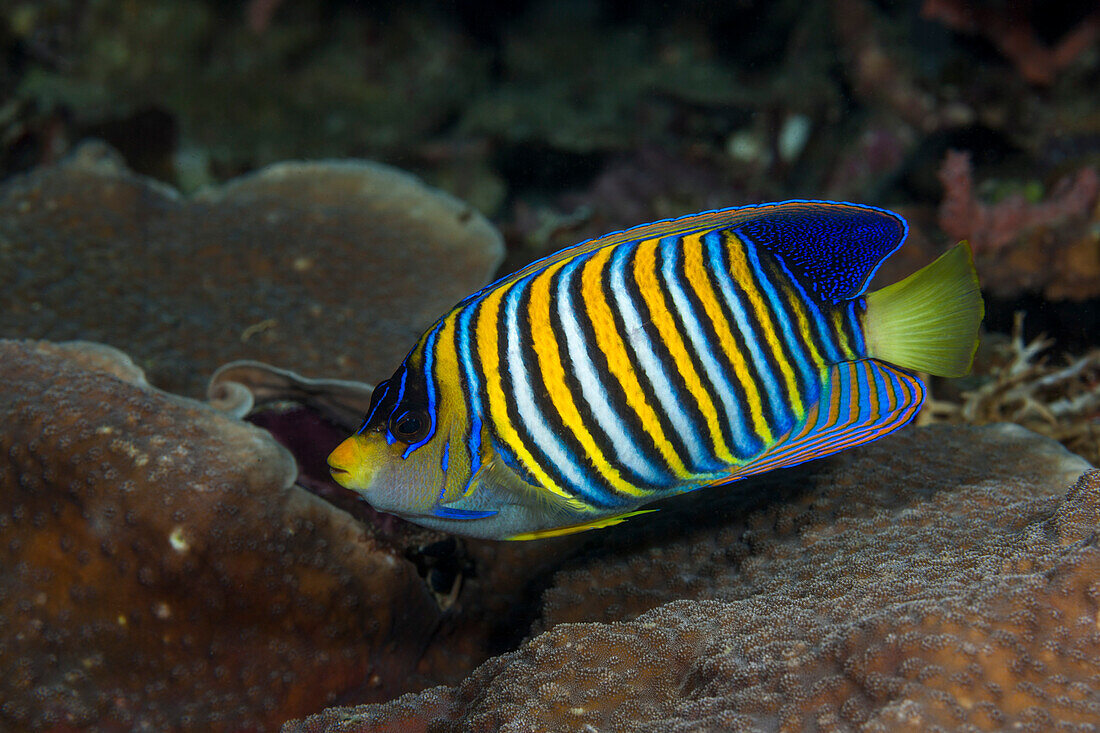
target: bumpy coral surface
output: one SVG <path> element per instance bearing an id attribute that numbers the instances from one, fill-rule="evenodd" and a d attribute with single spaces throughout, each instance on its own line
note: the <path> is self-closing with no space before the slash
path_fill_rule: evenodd
<path id="1" fill-rule="evenodd" d="M 576 537 L 543 543 L 467 542 L 381 514 L 329 480 L 323 457 L 360 421 L 368 386 L 351 382 L 310 379 L 248 361 L 221 369 L 213 402 L 205 404 L 154 390 L 132 360 L 111 347 L 87 342 L 0 342 L 0 573 L 0 666 L 12 673 L 0 676 L 0 730 L 133 730 L 271 730 L 291 716 L 313 713 L 329 704 L 380 701 L 440 683 L 456 683 L 492 654 L 514 648 L 536 615 L 538 594 L 561 563 L 584 541 Z M 253 403 L 262 407 L 249 418 L 271 433 L 236 419 Z"/>
<path id="2" fill-rule="evenodd" d="M 939 426 L 915 429 L 782 477 L 743 485 L 746 492 L 710 492 L 669 510 L 662 523 L 625 525 L 605 546 L 559 574 L 545 597 L 543 631 L 514 652 L 488 661 L 457 688 L 439 687 L 378 706 L 337 709 L 286 727 L 286 731 L 458 731 L 597 730 L 640 731 L 862 729 L 871 730 L 1039 729 L 1094 730 L 1100 717 L 1100 471 L 1075 479 L 1089 465 L 1052 442 L 1016 427 L 1000 425 L 979 430 Z M 747 506 L 774 503 L 742 516 Z"/>
<path id="3" fill-rule="evenodd" d="M 215 368 L 232 359 L 258 359 L 316 376 L 355 378 L 375 383 L 388 376 L 429 322 L 490 278 L 504 253 L 497 231 L 467 205 L 391 168 L 363 162 L 279 164 L 186 199 L 171 189 L 131 173 L 103 145 L 87 145 L 64 165 L 38 170 L 0 187 L 0 337 L 95 340 L 130 352 L 156 386 L 197 396 Z M 446 272 L 428 281 L 424 273 Z"/>
<path id="4" fill-rule="evenodd" d="M 346 514 L 292 484 L 297 470 L 291 458 L 268 434 L 194 402 L 148 389 L 131 362 L 106 347 L 0 341 L 0 538 L 0 729 L 203 730 L 260 730 L 316 709 L 321 700 L 337 701 L 336 694 L 381 700 L 414 688 L 419 651 L 439 620 L 440 609 L 411 564 Z"/>

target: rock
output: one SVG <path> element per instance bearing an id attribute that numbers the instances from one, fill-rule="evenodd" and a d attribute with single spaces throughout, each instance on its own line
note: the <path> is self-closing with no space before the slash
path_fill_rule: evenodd
<path id="1" fill-rule="evenodd" d="M 111 149 L 95 142 L 81 147 L 66 163 L 12 179 L 0 187 L 0 337 L 103 341 L 134 355 L 154 385 L 197 397 L 213 370 L 233 359 L 257 359 L 309 374 L 376 382 L 388 377 L 426 327 L 461 298 L 485 284 L 504 256 L 498 232 L 471 207 L 393 168 L 368 162 L 282 163 L 184 199 L 175 190 L 126 170 Z"/>
<path id="2" fill-rule="evenodd" d="M 1014 426 L 975 428 L 937 426 L 908 430 L 867 446 L 732 490 L 713 490 L 670 505 L 662 524 L 630 523 L 603 536 L 605 543 L 558 574 L 547 591 L 539 633 L 513 652 L 491 659 L 456 687 L 438 687 L 379 705 L 333 709 L 283 728 L 287 732 L 586 730 L 640 731 L 862 729 L 870 730 L 1033 729 L 1093 730 L 1100 717 L 1100 534 L 1100 470 L 1087 473 L 1065 490 L 1089 465 L 1053 442 Z"/>

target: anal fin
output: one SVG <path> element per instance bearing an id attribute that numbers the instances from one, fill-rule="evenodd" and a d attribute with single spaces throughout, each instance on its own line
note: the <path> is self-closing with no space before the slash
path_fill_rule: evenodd
<path id="1" fill-rule="evenodd" d="M 919 379 L 885 363 L 872 359 L 866 359 L 831 365 L 819 402 L 809 412 L 806 419 L 757 457 L 713 484 L 726 483 L 777 468 L 793 466 L 838 452 L 847 448 L 876 440 L 908 423 L 916 414 L 923 403 L 925 394 L 924 386 Z"/>

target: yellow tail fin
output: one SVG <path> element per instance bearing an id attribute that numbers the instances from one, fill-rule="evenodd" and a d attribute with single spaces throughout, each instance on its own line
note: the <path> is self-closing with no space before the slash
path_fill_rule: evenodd
<path id="1" fill-rule="evenodd" d="M 969 244 L 963 241 L 930 264 L 901 281 L 867 294 L 864 324 L 869 356 L 904 368 L 946 377 L 959 377 L 969 373 L 978 342 L 978 330 L 984 314 L 984 306 Z"/>

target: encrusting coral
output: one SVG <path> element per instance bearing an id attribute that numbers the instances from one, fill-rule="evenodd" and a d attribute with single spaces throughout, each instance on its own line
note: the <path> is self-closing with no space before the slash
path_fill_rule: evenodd
<path id="1" fill-rule="evenodd" d="M 914 429 L 777 479 L 743 485 L 758 505 L 772 497 L 775 503 L 741 517 L 747 499 L 733 491 L 692 498 L 694 507 L 667 509 L 664 524 L 626 525 L 590 556 L 558 575 L 546 595 L 541 633 L 511 653 L 489 660 L 458 687 L 439 687 L 381 705 L 333 709 L 285 728 L 287 732 L 587 730 L 639 731 L 861 729 L 867 730 L 1036 729 L 1091 730 L 1100 713 L 1100 540 L 1100 472 L 1090 472 L 1064 491 L 1088 465 L 1056 444 L 1013 425 L 977 429 L 943 426 Z"/>
<path id="2" fill-rule="evenodd" d="M 80 147 L 66 163 L 12 179 L 0 187 L 0 337 L 91 340 L 107 343 L 131 353 L 157 386 L 196 397 L 214 369 L 232 359 L 257 359 L 311 374 L 377 381 L 386 377 L 431 320 L 491 277 L 504 254 L 500 235 L 483 217 L 467 205 L 394 168 L 362 161 L 278 164 L 185 199 L 174 190 L 125 170 L 115 153 L 97 142 Z M 447 276 L 426 283 L 425 272 L 434 272 L 445 261 Z"/>
<path id="3" fill-rule="evenodd" d="M 324 457 L 362 417 L 353 406 L 371 392 L 367 384 L 311 379 L 255 363 L 236 363 L 219 372 L 210 405 L 153 389 L 133 361 L 112 347 L 85 342 L 0 341 L 0 586 L 0 657 L 9 673 L 0 676 L 0 729 L 37 730 L 63 725 L 71 729 L 271 730 L 290 716 L 308 714 L 336 701 L 380 701 L 434 684 L 457 682 L 490 654 L 505 649 L 531 623 L 533 592 L 581 542 L 573 538 L 547 543 L 465 542 L 379 513 L 326 478 Z"/>
<path id="4" fill-rule="evenodd" d="M 103 345 L 0 341 L 0 407 L 9 418 L 0 434 L 0 518 L 4 539 L 0 581 L 0 653 L 13 671 L 0 682 L 0 721 L 22 728 L 103 726 L 262 729 L 336 701 L 379 701 L 435 683 L 455 684 L 491 650 L 505 651 L 535 619 L 534 637 L 519 650 L 491 659 L 455 688 L 436 688 L 374 708 L 330 710 L 289 730 L 396 730 L 432 722 L 443 730 L 497 730 L 510 721 L 548 731 L 590 725 L 629 730 L 867 722 L 872 728 L 925 723 L 1078 721 L 1098 704 L 1098 651 L 1095 529 L 1100 511 L 1096 474 L 1059 504 L 1059 493 L 1088 465 L 1045 439 L 1016 427 L 917 429 L 800 469 L 692 495 L 617 529 L 540 543 L 462 542 L 394 520 L 344 512 L 304 490 L 306 471 L 265 432 L 204 405 L 152 389 L 132 361 Z M 339 420 L 333 402 L 363 400 L 365 387 L 311 380 L 255 364 L 238 364 L 220 373 L 254 388 L 257 408 L 294 397 Z M 296 413 L 258 410 L 252 418 L 275 429 L 312 427 Z M 540 610 L 523 606 L 539 587 L 547 588 Z"/>

